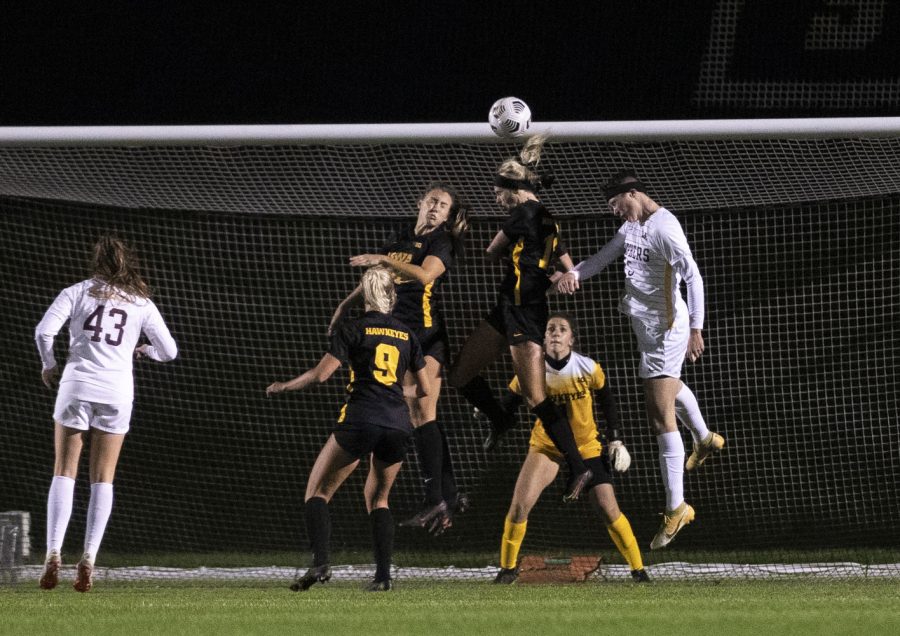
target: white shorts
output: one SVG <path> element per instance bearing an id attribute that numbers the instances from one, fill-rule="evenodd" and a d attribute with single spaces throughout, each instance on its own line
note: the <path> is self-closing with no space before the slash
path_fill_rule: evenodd
<path id="1" fill-rule="evenodd" d="M 130 419 L 133 406 L 131 402 L 120 404 L 111 404 L 83 401 L 72 395 L 70 389 L 73 383 L 64 383 L 59 386 L 53 416 L 55 421 L 66 427 L 85 431 L 92 427 L 105 432 L 116 434 L 126 434 L 130 427 Z"/>
<path id="2" fill-rule="evenodd" d="M 689 318 L 686 312 L 677 312 L 671 329 L 665 330 L 662 326 L 648 325 L 636 317 L 631 318 L 632 328 L 637 338 L 638 348 L 641 354 L 639 374 L 641 378 L 651 378 L 665 376 L 680 378 L 681 372 L 685 359 L 690 335 L 689 324 Z"/>

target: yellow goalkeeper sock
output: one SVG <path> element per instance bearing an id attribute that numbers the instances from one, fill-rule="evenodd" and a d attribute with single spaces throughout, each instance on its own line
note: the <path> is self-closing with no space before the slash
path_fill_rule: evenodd
<path id="1" fill-rule="evenodd" d="M 608 532 L 614 544 L 630 566 L 631 570 L 639 570 L 643 568 L 643 563 L 642 558 L 638 544 L 630 524 L 624 514 L 622 514 L 612 523 L 607 526 Z"/>
<path id="2" fill-rule="evenodd" d="M 519 523 L 514 523 L 507 518 L 504 524 L 504 528 L 503 537 L 501 542 L 500 561 L 501 568 L 508 569 L 515 568 L 520 548 L 526 532 L 527 521 Z"/>

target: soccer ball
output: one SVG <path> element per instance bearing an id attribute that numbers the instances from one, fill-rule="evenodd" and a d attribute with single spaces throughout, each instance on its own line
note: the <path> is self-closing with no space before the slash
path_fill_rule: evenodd
<path id="1" fill-rule="evenodd" d="M 521 99 L 514 97 L 505 97 L 496 101 L 490 109 L 488 120 L 492 131 L 500 137 L 507 138 L 520 136 L 528 130 L 531 124 L 531 111 L 527 104 Z"/>

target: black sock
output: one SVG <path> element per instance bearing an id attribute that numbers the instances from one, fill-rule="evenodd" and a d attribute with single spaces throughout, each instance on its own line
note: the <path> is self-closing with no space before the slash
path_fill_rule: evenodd
<path id="1" fill-rule="evenodd" d="M 451 456 L 446 433 L 444 427 L 441 423 L 437 423 L 437 427 L 440 431 L 442 451 L 442 463 L 441 490 L 443 498 L 451 506 L 454 502 L 458 493 L 458 489 L 453 469 Z"/>
<path id="2" fill-rule="evenodd" d="M 330 559 L 329 550 L 330 545 L 331 521 L 327 502 L 322 497 L 312 497 L 305 503 L 305 517 L 307 532 L 313 554 L 313 563 L 314 567 L 328 564 Z"/>
<path id="3" fill-rule="evenodd" d="M 374 555 L 376 564 L 375 581 L 382 581 L 391 579 L 390 571 L 394 537 L 394 525 L 392 515 L 388 508 L 377 508 L 370 513 L 370 521 L 372 526 Z"/>
<path id="4" fill-rule="evenodd" d="M 509 429 L 511 424 L 509 415 L 494 396 L 490 386 L 481 375 L 474 377 L 471 381 L 458 389 L 465 398 L 491 421 L 493 428 L 500 430 Z"/>
<path id="5" fill-rule="evenodd" d="M 583 473 L 587 469 L 581 457 L 571 428 L 565 414 L 558 409 L 551 399 L 548 398 L 530 410 L 540 419 L 545 430 L 557 448 L 563 455 L 572 476 Z"/>
<path id="6" fill-rule="evenodd" d="M 418 458 L 425 491 L 425 506 L 435 506 L 442 500 L 443 448 L 441 433 L 436 421 L 430 421 L 414 430 L 414 442 Z"/>

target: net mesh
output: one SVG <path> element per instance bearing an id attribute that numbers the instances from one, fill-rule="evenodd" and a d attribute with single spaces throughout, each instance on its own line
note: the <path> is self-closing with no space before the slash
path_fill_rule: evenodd
<path id="1" fill-rule="evenodd" d="M 138 565 L 215 564 L 253 566 L 305 564 L 302 498 L 308 472 L 342 404 L 345 376 L 306 392 L 266 400 L 264 387 L 312 366 L 326 348 L 325 328 L 336 305 L 355 285 L 360 272 L 347 266 L 348 257 L 381 246 L 396 222 L 412 218 L 423 186 L 436 178 L 454 183 L 475 208 L 468 254 L 444 290 L 453 352 L 491 306 L 500 274 L 481 255 L 502 220 L 494 204 L 489 176 L 513 145 L 471 144 L 209 147 L 0 148 L 0 230 L 7 315 L 0 384 L 7 401 L 7 426 L 0 428 L 0 474 L 4 508 L 31 511 L 35 546 L 40 547 L 53 458 L 50 419 L 54 397 L 41 386 L 32 330 L 58 291 L 85 277 L 89 247 L 101 231 L 116 230 L 136 243 L 157 303 L 180 347 L 180 359 L 167 365 L 137 364 L 133 424 L 116 475 L 116 505 L 100 555 L 133 555 Z M 623 280 L 617 265 L 586 284 L 575 298 L 554 298 L 550 306 L 572 312 L 579 321 L 582 352 L 602 362 L 615 391 L 633 467 L 615 483 L 620 506 L 630 520 L 650 568 L 692 576 L 721 576 L 720 563 L 886 562 L 878 575 L 899 575 L 897 528 L 900 475 L 898 403 L 892 362 L 899 352 L 896 318 L 900 301 L 899 138 L 641 143 L 551 142 L 545 156 L 558 181 L 542 198 L 562 220 L 564 237 L 576 262 L 597 250 L 617 229 L 600 202 L 601 180 L 624 166 L 633 167 L 652 187 L 651 194 L 679 215 L 704 277 L 707 298 L 704 358 L 684 373 L 711 427 L 727 436 L 726 452 L 686 478 L 685 491 L 699 517 L 663 554 L 646 551 L 663 505 L 655 439 L 646 426 L 632 333 L 616 307 Z M 479 577 L 496 559 L 496 550 L 530 428 L 525 413 L 501 450 L 487 457 L 481 446 L 485 431 L 455 390 L 444 389 L 438 412 L 448 431 L 458 478 L 474 505 L 443 538 L 400 528 L 396 540 L 399 566 L 473 566 L 456 572 Z M 530 518 L 523 553 L 560 554 L 593 550 L 621 563 L 600 521 L 586 504 L 562 505 L 562 482 L 548 488 Z M 334 547 L 370 563 L 368 524 L 362 498 L 363 470 L 356 471 L 331 502 Z M 417 460 L 412 452 L 390 497 L 397 518 L 416 511 L 421 497 Z M 65 549 L 72 555 L 79 551 L 88 495 L 87 479 L 81 478 Z M 510 378 L 508 357 L 486 373 L 498 393 Z M 822 566 L 843 576 L 868 569 Z M 60 334 L 56 358 L 64 361 L 66 337 Z M 704 569 L 674 564 L 715 561 Z"/>

